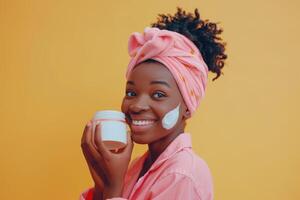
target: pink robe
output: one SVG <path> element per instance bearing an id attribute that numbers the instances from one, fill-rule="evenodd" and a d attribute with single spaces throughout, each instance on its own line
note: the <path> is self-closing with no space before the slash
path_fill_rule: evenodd
<path id="1" fill-rule="evenodd" d="M 183 133 L 173 140 L 172 142 L 157 159 L 146 173 L 138 179 L 139 174 L 143 167 L 143 164 L 149 152 L 148 150 L 143 156 L 134 160 L 126 173 L 122 197 L 111 198 L 111 200 L 123 200 L 127 199 L 132 200 L 166 200 L 170 199 L 175 200 L 213 200 L 213 186 L 211 173 L 205 161 L 196 154 L 193 151 L 191 147 L 191 136 L 187 133 Z M 92 196 L 93 188 L 81 193 L 80 200 L 89 200 Z"/>

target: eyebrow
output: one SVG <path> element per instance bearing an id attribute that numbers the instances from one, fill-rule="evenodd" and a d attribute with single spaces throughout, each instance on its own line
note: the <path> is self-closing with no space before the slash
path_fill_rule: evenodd
<path id="1" fill-rule="evenodd" d="M 172 87 L 167 83 L 168 82 L 163 81 L 153 81 L 149 84 L 161 84 L 166 86 L 170 88 Z"/>
<path id="2" fill-rule="evenodd" d="M 166 86 L 170 88 L 172 87 L 166 82 L 164 81 L 151 81 L 150 85 L 151 83 L 151 85 L 154 84 L 161 84 Z M 131 85 L 135 85 L 133 81 L 127 81 L 127 84 Z"/>
<path id="3" fill-rule="evenodd" d="M 133 81 L 127 81 L 127 83 L 125 84 L 135 85 Z"/>

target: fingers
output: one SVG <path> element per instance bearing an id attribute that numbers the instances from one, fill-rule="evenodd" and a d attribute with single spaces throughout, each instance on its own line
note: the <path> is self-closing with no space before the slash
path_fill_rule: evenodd
<path id="1" fill-rule="evenodd" d="M 87 161 L 88 167 L 92 177 L 96 185 L 100 188 L 102 188 L 103 184 L 108 184 L 108 180 L 106 175 L 105 175 L 103 170 L 99 166 L 97 163 L 98 162 L 93 161 L 93 159 L 88 151 L 87 149 L 87 151 L 83 151 L 85 157 Z"/>
<path id="2" fill-rule="evenodd" d="M 101 156 L 97 150 L 95 145 L 93 144 L 95 144 L 93 140 L 94 140 L 94 133 L 90 128 L 89 130 L 86 134 L 86 142 L 88 145 L 88 147 L 93 156 L 96 160 L 101 159 Z"/>
<path id="3" fill-rule="evenodd" d="M 96 132 L 94 138 L 96 144 L 98 148 L 99 152 L 102 156 L 104 159 L 109 160 L 110 160 L 111 156 L 111 152 L 106 148 L 102 140 L 101 135 L 101 126 L 102 125 L 98 124 L 96 126 Z"/>
<path id="4" fill-rule="evenodd" d="M 92 143 L 95 147 L 97 150 L 96 142 L 95 144 L 94 136 L 96 129 L 96 125 L 100 123 L 98 122 L 92 122 L 93 126 L 92 135 L 92 142 L 91 140 Z"/>
<path id="5" fill-rule="evenodd" d="M 90 146 L 90 150 L 92 154 L 96 160 L 97 163 L 96 163 L 102 170 L 106 170 L 107 172 L 107 168 L 106 163 L 104 159 L 108 159 L 104 157 L 100 149 L 98 148 L 97 150 L 97 147 L 95 143 L 97 143 L 98 140 L 95 140 L 95 138 L 98 134 L 99 136 L 99 130 L 100 126 L 101 125 L 97 124 L 95 130 L 95 132 L 91 131 L 90 134 L 87 134 L 87 140 L 88 140 L 90 144 L 94 144 Z"/>
<path id="6" fill-rule="evenodd" d="M 87 162 L 88 166 L 88 167 L 92 167 L 98 170 L 99 168 L 97 162 L 93 156 L 92 155 L 92 154 L 88 148 L 83 148 L 82 150 L 85 158 Z"/>
<path id="7" fill-rule="evenodd" d="M 89 123 L 86 127 L 82 137 L 82 142 L 81 146 L 84 154 L 89 166 L 91 166 L 100 173 L 102 173 L 103 174 L 99 174 L 103 177 L 104 173 L 103 171 L 108 171 L 105 169 L 107 169 L 106 165 L 101 155 L 97 150 L 94 144 L 93 139 L 94 134 L 92 130 L 92 125 L 90 124 Z"/>
<path id="8" fill-rule="evenodd" d="M 130 145 L 131 148 L 134 144 L 131 137 L 131 132 L 129 131 L 127 131 L 127 144 Z"/>
<path id="9" fill-rule="evenodd" d="M 108 181 L 107 176 L 105 175 L 103 170 L 101 169 L 97 163 L 93 165 L 88 165 L 89 170 L 96 185 L 98 185 L 99 188 L 103 188 L 102 187 L 105 182 L 107 185 Z M 89 157 L 89 155 L 87 155 L 85 156 Z M 88 154 L 87 152 L 86 154 Z"/>
<path id="10" fill-rule="evenodd" d="M 81 140 L 81 146 L 85 141 L 85 140 L 87 132 L 91 125 L 91 121 L 89 121 L 86 125 L 84 129 L 83 134 Z"/>
<path id="11" fill-rule="evenodd" d="M 86 126 L 81 140 L 81 145 L 84 155 L 86 159 L 89 163 L 87 164 L 94 166 L 96 164 L 95 157 L 90 149 L 94 146 L 93 145 L 90 141 L 90 135 L 92 131 L 92 125 L 90 121 Z"/>

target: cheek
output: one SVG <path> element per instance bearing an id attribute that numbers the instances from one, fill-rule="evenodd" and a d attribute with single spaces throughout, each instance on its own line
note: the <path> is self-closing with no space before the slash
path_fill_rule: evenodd
<path id="1" fill-rule="evenodd" d="M 170 114 L 170 112 L 174 113 L 175 110 L 179 111 L 178 115 L 178 119 L 179 121 L 182 117 L 182 108 L 181 104 L 180 107 L 179 104 L 179 103 L 177 104 L 172 106 L 168 106 L 163 108 L 161 108 L 161 111 L 159 115 L 161 120 L 166 117 L 167 114 L 171 115 Z M 175 109 L 178 108 L 178 105 L 179 107 L 179 110 Z"/>
<path id="2" fill-rule="evenodd" d="M 172 107 L 166 105 L 164 106 L 159 106 L 154 109 L 156 111 L 156 115 L 161 119 L 163 119 L 163 118 L 169 111 L 173 109 Z"/>

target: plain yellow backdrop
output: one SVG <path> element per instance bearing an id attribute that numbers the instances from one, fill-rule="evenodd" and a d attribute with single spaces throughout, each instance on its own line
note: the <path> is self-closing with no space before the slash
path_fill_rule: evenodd
<path id="1" fill-rule="evenodd" d="M 178 5 L 189 11 L 199 7 L 202 18 L 217 22 L 224 28 L 223 38 L 228 43 L 227 48 L 228 59 L 224 71 L 224 75 L 212 83 L 214 75 L 210 74 L 206 96 L 195 115 L 188 123 L 187 131 L 192 134 L 194 150 L 207 161 L 214 178 L 215 200 L 300 200 L 300 153 L 299 149 L 300 135 L 299 117 L 300 87 L 299 45 L 300 25 L 299 2 L 295 0 L 261 0 L 243 1 L 236 0 L 218 1 L 214 0 L 184 1 L 141 0 L 113 1 L 88 0 L 84 1 L 72 0 L 0 0 L 0 134 L 0 199 L 52 199 L 78 199 L 80 193 L 93 184 L 80 147 L 80 139 L 84 126 L 97 109 L 119 109 L 124 92 L 125 80 L 124 75 L 129 58 L 127 52 L 127 40 L 130 33 L 142 30 L 156 20 L 158 13 L 174 13 Z M 136 145 L 133 157 L 143 153 L 147 147 Z"/>

